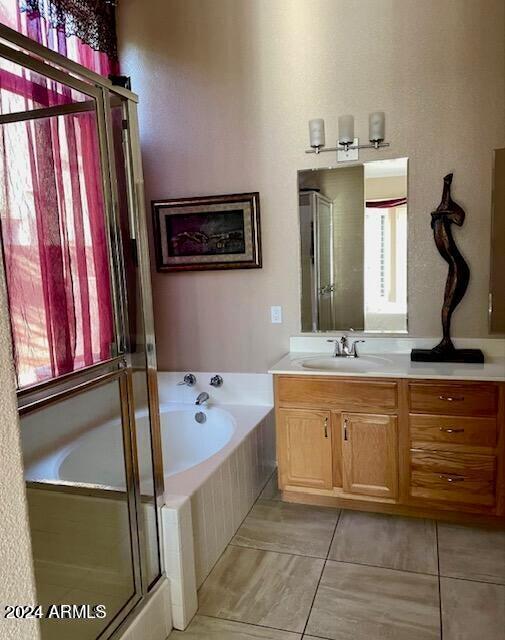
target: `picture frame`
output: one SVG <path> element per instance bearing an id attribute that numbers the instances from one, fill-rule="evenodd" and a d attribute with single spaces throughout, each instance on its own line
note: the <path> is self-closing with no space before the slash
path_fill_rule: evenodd
<path id="1" fill-rule="evenodd" d="M 156 265 L 158 272 L 262 268 L 259 192 L 245 193 L 169 199 L 152 201 L 153 226 L 155 243 Z"/>

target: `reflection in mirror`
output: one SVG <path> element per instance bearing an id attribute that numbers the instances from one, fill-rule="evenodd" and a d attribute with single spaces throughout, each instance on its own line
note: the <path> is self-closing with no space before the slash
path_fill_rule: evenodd
<path id="1" fill-rule="evenodd" d="M 301 323 L 303 332 L 328 332 L 338 330 L 403 333 L 407 330 L 407 157 L 320 170 L 300 171 L 298 175 L 301 260 Z"/>
<path id="2" fill-rule="evenodd" d="M 494 175 L 492 220 L 490 298 L 490 333 L 505 334 L 505 294 L 504 290 L 505 272 L 505 148 L 495 150 L 494 159 Z"/>

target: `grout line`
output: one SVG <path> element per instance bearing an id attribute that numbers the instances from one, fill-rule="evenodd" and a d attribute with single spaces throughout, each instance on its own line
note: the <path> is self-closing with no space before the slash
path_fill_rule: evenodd
<path id="1" fill-rule="evenodd" d="M 313 608 L 315 601 L 319 588 L 326 565 L 327 561 L 325 559 L 320 574 L 309 609 L 304 627 L 302 633 L 302 639 L 306 634 L 307 628 Z"/>
<path id="2" fill-rule="evenodd" d="M 342 514 L 344 510 L 343 509 L 339 509 L 339 511 L 335 526 L 328 550 L 327 554 L 326 555 L 326 560 L 328 560 L 331 549 L 333 544 L 337 529 L 339 523 L 342 516 Z"/>
<path id="3" fill-rule="evenodd" d="M 428 573 L 424 572 L 398 568 L 389 566 L 379 565 L 361 562 L 345 560 L 337 560 L 332 558 L 328 558 L 329 562 L 349 564 L 360 566 L 364 566 L 381 569 L 385 569 L 390 571 L 394 571 L 422 576 L 437 577 L 437 573 Z"/>
<path id="4" fill-rule="evenodd" d="M 327 558 L 324 556 L 315 556 L 298 553 L 293 552 L 289 551 L 282 551 L 275 549 L 269 549 L 258 547 L 248 546 L 231 541 L 228 546 L 232 546 L 237 548 L 253 550 L 261 551 L 267 553 L 276 553 L 276 554 L 293 556 L 303 558 L 308 558 L 318 560 L 324 560 Z"/>
<path id="5" fill-rule="evenodd" d="M 225 617 L 221 617 L 213 615 L 207 614 L 196 614 L 200 617 L 204 617 L 217 620 L 233 622 L 247 626 L 251 626 L 264 629 L 269 629 L 283 632 L 301 636 L 302 632 L 298 631 L 294 631 L 268 625 L 250 622 L 247 622 L 233 618 Z"/>
<path id="6" fill-rule="evenodd" d="M 339 508 L 338 514 L 326 556 L 321 571 L 311 603 L 308 613 L 304 628 L 302 632 L 302 640 L 306 635 L 307 628 L 317 595 L 322 578 L 327 564 L 328 558 L 333 542 L 336 532 L 343 510 Z"/>
<path id="7" fill-rule="evenodd" d="M 435 521 L 436 544 L 437 560 L 438 584 L 439 606 L 440 635 L 440 640 L 443 640 L 443 627 L 442 604 L 441 587 L 440 564 L 439 546 L 438 533 L 438 522 Z"/>
<path id="8" fill-rule="evenodd" d="M 500 587 L 505 587 L 505 582 L 493 582 L 484 580 L 480 580 L 472 578 L 466 578 L 464 577 L 440 574 L 440 577 L 448 579 L 469 582 L 480 584 L 485 584 L 492 585 Z"/>

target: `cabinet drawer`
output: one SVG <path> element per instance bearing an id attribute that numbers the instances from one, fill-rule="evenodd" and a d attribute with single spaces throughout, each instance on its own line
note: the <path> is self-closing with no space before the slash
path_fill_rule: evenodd
<path id="1" fill-rule="evenodd" d="M 498 393 L 496 385 L 471 383 L 467 384 L 410 383 L 409 388 L 409 401 L 410 411 L 416 413 L 432 413 L 446 415 L 479 416 L 494 416 L 497 412 Z"/>
<path id="2" fill-rule="evenodd" d="M 277 401 L 282 404 L 290 406 L 295 406 L 342 409 L 350 411 L 355 410 L 363 411 L 368 410 L 395 410 L 397 406 L 397 382 L 378 382 L 321 378 L 297 377 L 290 376 L 288 377 L 280 377 L 277 382 Z"/>
<path id="3" fill-rule="evenodd" d="M 446 443 L 472 446 L 495 447 L 497 442 L 497 424 L 495 418 L 474 418 L 455 416 L 442 416 L 418 414 L 410 414 L 409 419 L 411 445 L 414 449 L 422 445 L 422 443 L 438 443 L 442 445 Z"/>
<path id="4" fill-rule="evenodd" d="M 495 473 L 496 461 L 494 456 L 489 456 L 473 454 L 464 454 L 440 451 L 427 451 L 411 450 L 411 468 L 410 491 L 412 497 L 429 500 L 490 506 L 495 504 Z"/>

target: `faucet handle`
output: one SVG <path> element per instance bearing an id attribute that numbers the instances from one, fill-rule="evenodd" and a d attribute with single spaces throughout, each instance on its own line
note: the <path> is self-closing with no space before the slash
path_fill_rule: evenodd
<path id="1" fill-rule="evenodd" d="M 367 342 L 363 339 L 359 339 L 354 341 L 351 348 L 351 355 L 357 358 L 359 356 L 356 345 L 359 343 L 362 343 Z"/>
<path id="2" fill-rule="evenodd" d="M 329 343 L 333 343 L 335 344 L 334 351 L 334 357 L 337 357 L 341 355 L 341 351 L 340 340 L 338 339 L 327 339 L 328 344 Z"/>
<path id="3" fill-rule="evenodd" d="M 222 386 L 223 384 L 223 378 L 218 374 L 217 374 L 213 376 L 210 381 L 210 385 L 217 388 Z"/>
<path id="4" fill-rule="evenodd" d="M 178 386 L 183 386 L 183 385 L 191 387 L 195 385 L 196 381 L 196 376 L 193 374 L 190 373 L 186 374 L 181 382 L 177 383 Z"/>

